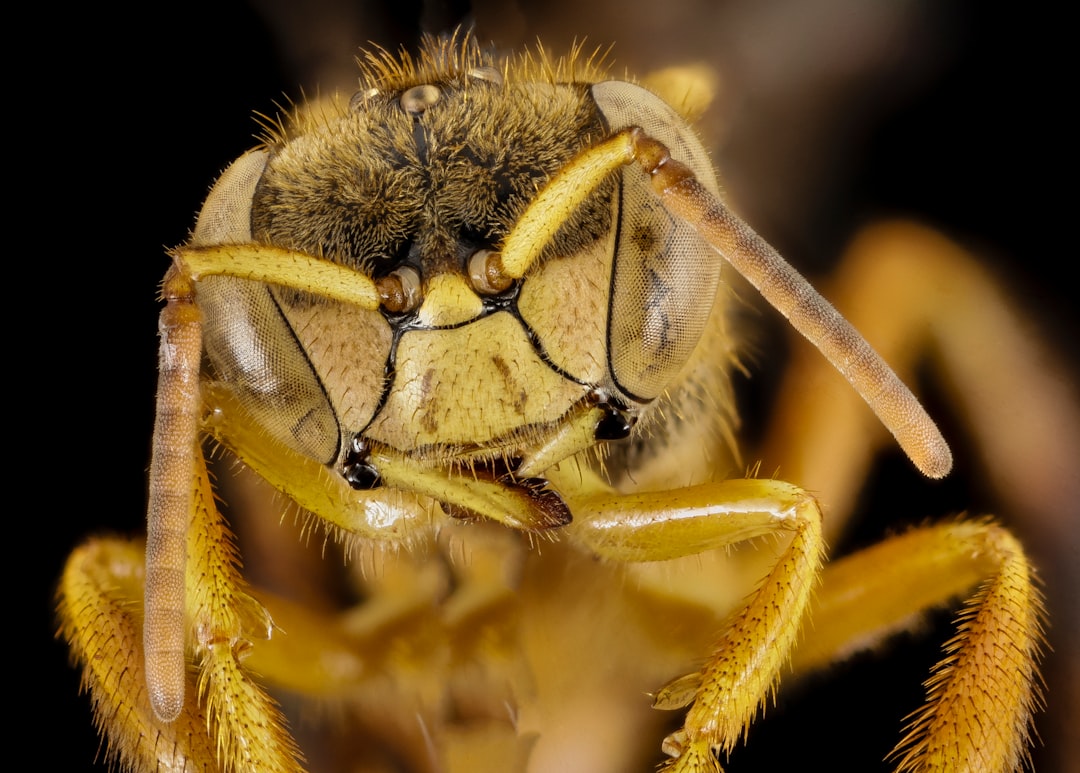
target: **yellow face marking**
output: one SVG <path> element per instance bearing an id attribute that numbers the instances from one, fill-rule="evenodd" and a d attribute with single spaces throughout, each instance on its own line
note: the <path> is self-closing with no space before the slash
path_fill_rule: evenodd
<path id="1" fill-rule="evenodd" d="M 484 312 L 483 302 L 473 289 L 467 279 L 459 274 L 447 272 L 435 274 L 427 281 L 423 301 L 418 311 L 417 324 L 422 327 L 447 327 L 461 324 L 477 318 Z"/>
<path id="2" fill-rule="evenodd" d="M 560 375 L 542 360 L 515 316 L 500 312 L 459 328 L 444 330 L 416 330 L 403 333 L 396 352 L 396 368 L 387 400 L 363 435 L 404 451 L 435 444 L 484 445 L 532 425 L 556 422 L 586 393 L 587 388 Z"/>

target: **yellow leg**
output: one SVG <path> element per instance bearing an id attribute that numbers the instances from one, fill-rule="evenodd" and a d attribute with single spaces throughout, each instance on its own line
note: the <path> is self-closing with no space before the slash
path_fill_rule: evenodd
<path id="1" fill-rule="evenodd" d="M 74 658 L 82 668 L 83 689 L 90 694 L 97 727 L 107 743 L 106 759 L 127 770 L 156 770 L 216 770 L 214 749 L 206 730 L 206 719 L 197 703 L 194 685 L 189 683 L 182 712 L 173 723 L 161 723 L 153 711 L 146 686 L 142 639 L 142 603 L 145 574 L 144 546 L 140 543 L 111 539 L 97 539 L 77 549 L 68 560 L 58 589 L 62 636 L 67 640 Z"/>
<path id="2" fill-rule="evenodd" d="M 217 745 L 219 759 L 226 770 L 282 772 L 300 770 L 299 754 L 273 701 L 250 679 L 239 663 L 252 645 L 251 640 L 271 637 L 273 624 L 263 607 L 246 593 L 238 568 L 239 560 L 230 534 L 214 503 L 214 493 L 200 455 L 197 474 L 194 517 L 188 535 L 187 609 L 192 610 L 190 624 L 194 646 L 193 658 L 199 667 L 199 696 L 208 716 L 208 728 Z"/>
<path id="3" fill-rule="evenodd" d="M 1037 664 L 1043 639 L 1043 608 L 1033 571 L 1016 538 L 996 524 L 984 520 L 954 522 L 916 529 L 827 566 L 812 609 L 814 624 L 791 660 L 795 671 L 819 667 L 880 641 L 884 636 L 910 626 L 923 611 L 971 593 L 959 617 L 958 634 L 945 645 L 946 653 L 927 683 L 927 704 L 911 716 L 906 734 L 892 755 L 901 771 L 1000 771 L 1017 769 L 1026 754 L 1032 712 L 1041 702 Z"/>
<path id="4" fill-rule="evenodd" d="M 927 683 L 927 704 L 911 716 L 905 737 L 893 753 L 900 771 L 1003 771 L 1015 769 L 1025 756 L 1032 713 L 1040 703 L 1037 668 L 1042 642 L 1043 607 L 1034 572 L 1015 537 L 989 521 L 960 521 L 913 530 L 826 568 L 823 587 L 811 607 L 814 623 L 805 643 L 796 648 L 795 641 L 810 600 L 822 549 L 820 513 L 813 498 L 790 484 L 746 479 L 678 491 L 628 495 L 573 503 L 580 518 L 571 528 L 577 538 L 603 557 L 631 561 L 663 560 L 723 546 L 764 534 L 790 533 L 792 538 L 772 570 L 731 620 L 701 672 L 674 681 L 656 695 L 657 707 L 676 708 L 692 701 L 683 728 L 668 738 L 664 747 L 674 758 L 665 769 L 682 772 L 718 770 L 717 753 L 728 752 L 740 741 L 775 685 L 780 670 L 793 650 L 796 671 L 819 667 L 908 626 L 924 611 L 970 593 L 959 621 L 959 632 L 945 645 L 946 654 Z"/>
<path id="5" fill-rule="evenodd" d="M 142 546 L 121 540 L 97 540 L 76 551 L 68 562 L 59 589 L 60 628 L 83 672 L 84 684 L 91 695 L 97 723 L 108 743 L 107 756 L 134 770 L 204 770 L 293 772 L 301 770 L 299 755 L 273 702 L 253 683 L 240 663 L 254 638 L 267 638 L 272 624 L 262 607 L 243 590 L 231 537 L 215 506 L 209 480 L 199 455 L 192 516 L 187 536 L 185 624 L 187 648 L 183 702 L 174 720 L 161 720 L 152 707 L 144 665 L 143 594 L 146 579 Z"/>
<path id="6" fill-rule="evenodd" d="M 572 506 L 579 518 L 570 529 L 588 547 L 605 558 L 641 561 L 670 559 L 724 547 L 761 535 L 792 535 L 776 564 L 740 610 L 734 615 L 694 684 L 692 702 L 682 729 L 665 740 L 665 750 L 674 757 L 665 770 L 684 772 L 719 769 L 713 753 L 731 750 L 744 736 L 758 711 L 775 688 L 780 670 L 790 656 L 810 599 L 823 554 L 820 510 L 812 497 L 790 484 L 764 480 L 734 480 L 676 491 L 634 494 L 574 502 Z M 683 701 L 662 690 L 656 704 L 674 709 Z"/>

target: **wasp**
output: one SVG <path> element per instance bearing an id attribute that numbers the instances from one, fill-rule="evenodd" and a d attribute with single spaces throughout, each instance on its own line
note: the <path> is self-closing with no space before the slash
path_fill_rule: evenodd
<path id="1" fill-rule="evenodd" d="M 467 40 L 430 40 L 417 59 L 371 53 L 355 97 L 304 106 L 222 174 L 163 281 L 159 381 L 146 543 L 97 538 L 74 553 L 60 583 L 62 629 L 83 674 L 111 755 L 131 769 L 301 770 L 304 759 L 268 689 L 356 707 L 371 741 L 371 764 L 435 770 L 635 769 L 662 753 L 666 770 L 713 770 L 747 736 L 788 664 L 807 672 L 904 626 L 923 609 L 962 594 L 966 599 L 959 628 L 894 753 L 899 768 L 1011 770 L 1022 763 L 1036 705 L 1043 612 L 1033 569 L 1019 541 L 992 520 L 959 519 L 915 529 L 826 567 L 822 511 L 812 493 L 783 481 L 737 475 L 731 373 L 739 364 L 722 270 L 737 270 L 834 364 L 924 475 L 944 477 L 953 461 L 941 433 L 905 385 L 845 319 L 722 202 L 708 155 L 681 114 L 640 84 L 616 80 L 580 50 L 560 59 L 539 50 L 517 59 L 494 57 Z M 344 612 L 308 608 L 277 592 L 247 586 L 207 465 L 208 447 L 237 460 L 363 567 L 354 604 Z M 798 643 L 811 612 L 815 636 Z"/>

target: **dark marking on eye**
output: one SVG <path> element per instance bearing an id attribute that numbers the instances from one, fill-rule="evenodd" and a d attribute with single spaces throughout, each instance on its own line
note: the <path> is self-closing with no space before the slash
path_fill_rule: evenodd
<path id="1" fill-rule="evenodd" d="M 641 255 L 646 256 L 654 255 L 658 241 L 655 230 L 650 226 L 641 224 L 633 228 L 629 238 L 638 250 Z"/>

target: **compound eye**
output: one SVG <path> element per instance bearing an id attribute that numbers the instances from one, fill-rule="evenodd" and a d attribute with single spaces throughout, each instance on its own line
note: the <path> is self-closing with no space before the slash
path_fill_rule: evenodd
<path id="1" fill-rule="evenodd" d="M 689 360 L 711 315 L 719 282 L 720 256 L 703 240 L 694 227 L 670 214 L 658 201 L 645 174 L 634 164 L 621 171 L 621 196 L 608 319 L 608 341 L 611 375 L 623 394 L 644 402 L 659 397 Z M 673 157 L 691 167 L 702 183 L 714 193 L 718 190 L 709 157 L 690 127 L 672 108 L 644 88 L 624 82 L 609 81 L 592 86 L 593 97 L 612 132 L 635 125 L 670 148 Z"/>
<path id="2" fill-rule="evenodd" d="M 339 443 L 337 416 L 308 357 L 269 286 L 232 276 L 210 276 L 199 281 L 197 303 L 204 319 L 203 335 L 204 349 L 215 377 L 230 389 L 263 432 L 303 455 L 327 464 L 336 456 Z M 250 244 L 252 199 L 255 188 L 265 171 L 268 155 L 259 150 L 242 156 L 220 176 L 201 210 L 190 245 Z"/>
<path id="3" fill-rule="evenodd" d="M 482 249 L 475 252 L 470 258 L 468 264 L 469 277 L 474 290 L 483 295 L 497 295 L 509 289 L 513 282 L 512 278 L 506 275 L 502 267 L 501 252 Z"/>

